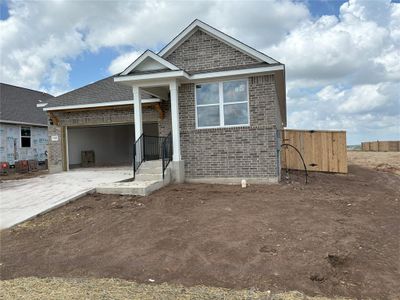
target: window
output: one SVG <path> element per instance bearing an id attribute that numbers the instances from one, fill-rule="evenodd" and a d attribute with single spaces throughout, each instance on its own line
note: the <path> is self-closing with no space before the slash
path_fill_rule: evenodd
<path id="1" fill-rule="evenodd" d="M 22 148 L 31 147 L 31 128 L 29 127 L 21 127 L 21 146 Z"/>
<path id="2" fill-rule="evenodd" d="M 234 126 L 249 125 L 248 101 L 247 80 L 233 80 L 233 81 L 199 84 L 196 85 L 196 97 L 197 127 L 199 128 L 216 127 L 227 127 Z"/>

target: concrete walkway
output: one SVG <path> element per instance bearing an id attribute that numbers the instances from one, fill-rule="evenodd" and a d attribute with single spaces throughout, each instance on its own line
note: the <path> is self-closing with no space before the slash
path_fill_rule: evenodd
<path id="1" fill-rule="evenodd" d="M 7 228 L 33 217 L 39 214 L 78 198 L 87 193 L 92 191 L 95 187 L 105 183 L 115 182 L 128 179 L 132 177 L 132 171 L 130 167 L 119 167 L 117 168 L 100 168 L 78 169 L 67 172 L 46 175 L 38 177 L 20 180 L 11 180 L 0 183 L 0 229 Z"/>

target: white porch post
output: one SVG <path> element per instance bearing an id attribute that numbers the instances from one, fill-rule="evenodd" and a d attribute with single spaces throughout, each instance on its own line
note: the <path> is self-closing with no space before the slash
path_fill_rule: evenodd
<path id="1" fill-rule="evenodd" d="M 143 132 L 142 113 L 142 107 L 141 103 L 140 90 L 139 86 L 133 86 L 134 117 L 135 137 L 135 142 L 139 139 Z M 141 162 L 143 157 L 143 155 L 142 150 L 141 152 L 142 147 L 141 143 L 137 143 L 139 144 L 136 144 L 136 150 L 135 148 L 136 153 L 134 156 L 134 166 L 136 166 L 136 163 Z"/>
<path id="2" fill-rule="evenodd" d="M 173 161 L 181 161 L 180 139 L 179 116 L 178 96 L 177 85 L 176 81 L 172 81 L 169 85 L 171 102 L 171 115 L 172 129 L 173 151 Z"/>
<path id="3" fill-rule="evenodd" d="M 139 86 L 133 86 L 134 114 L 135 137 L 135 141 L 142 135 L 143 131 L 142 112 L 142 108 L 140 94 L 140 90 Z"/>

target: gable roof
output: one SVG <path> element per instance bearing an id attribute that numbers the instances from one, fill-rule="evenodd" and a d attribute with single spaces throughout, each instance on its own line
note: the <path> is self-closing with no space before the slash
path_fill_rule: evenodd
<path id="1" fill-rule="evenodd" d="M 123 72 L 116 76 L 114 80 L 122 85 L 129 85 L 134 82 L 139 83 L 143 81 L 153 80 L 167 80 L 172 78 L 184 81 L 203 80 L 213 78 L 219 78 L 237 76 L 254 76 L 262 74 L 273 73 L 276 77 L 276 86 L 282 123 L 286 127 L 286 94 L 285 71 L 285 65 L 263 53 L 222 32 L 215 28 L 197 19 L 179 33 L 175 38 L 156 54 L 149 50 L 144 53 Z M 252 59 L 252 63 L 247 64 L 243 62 L 235 66 L 226 66 L 219 68 L 214 65 L 211 69 L 191 70 L 180 64 L 172 59 L 173 53 L 199 31 L 228 46 L 233 49 L 242 53 Z M 149 57 L 160 63 L 161 69 L 153 68 L 144 69 L 136 68 Z M 185 56 L 182 60 L 191 61 Z M 176 54 L 178 58 L 182 58 L 180 54 Z M 174 66 L 166 66 L 170 62 Z M 173 67 L 177 68 L 175 71 Z"/>
<path id="2" fill-rule="evenodd" d="M 20 124 L 43 125 L 47 125 L 47 117 L 45 112 L 36 106 L 40 101 L 47 102 L 48 99 L 53 97 L 52 95 L 42 92 L 25 88 L 3 83 L 0 83 L 0 122 Z"/>
<path id="3" fill-rule="evenodd" d="M 168 69 L 169 70 L 180 70 L 178 67 L 167 61 L 150 50 L 146 50 L 143 54 L 139 56 L 136 60 L 123 71 L 120 75 L 126 75 L 145 63 L 145 62 L 150 60 L 156 63 L 155 68 L 154 67 L 154 63 L 152 67 L 148 67 L 140 71 L 144 72 L 149 71 L 164 70 Z"/>
<path id="4" fill-rule="evenodd" d="M 165 47 L 159 51 L 158 55 L 162 57 L 167 57 L 171 53 L 178 47 L 189 37 L 195 32 L 199 29 L 203 30 L 203 31 L 236 49 L 252 57 L 261 62 L 265 62 L 269 64 L 280 64 L 278 61 L 251 47 L 230 36 L 207 24 L 203 22 L 198 19 L 196 19 L 180 33 L 169 43 Z"/>
<path id="5" fill-rule="evenodd" d="M 48 105 L 43 109 L 48 111 L 48 108 L 82 105 L 87 105 L 103 103 L 115 102 L 115 105 L 123 101 L 133 101 L 133 92 L 131 87 L 122 85 L 114 82 L 114 75 L 71 91 L 56 97 L 48 101 Z M 142 92 L 142 99 L 154 97 L 146 93 Z"/>

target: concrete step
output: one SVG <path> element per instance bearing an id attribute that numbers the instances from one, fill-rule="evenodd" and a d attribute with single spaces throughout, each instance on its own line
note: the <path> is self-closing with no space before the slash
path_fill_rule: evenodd
<path id="1" fill-rule="evenodd" d="M 162 172 L 161 174 L 159 173 L 151 174 L 153 173 L 146 174 L 148 173 L 137 173 L 135 177 L 135 181 L 154 181 L 161 180 L 163 179 Z"/>
<path id="2" fill-rule="evenodd" d="M 152 160 L 150 161 L 146 161 L 141 164 L 140 168 L 144 167 L 145 168 L 161 167 L 162 165 L 162 160 Z"/>
<path id="3" fill-rule="evenodd" d="M 156 181 L 140 181 L 120 182 L 105 184 L 96 188 L 96 193 L 107 194 L 131 195 L 146 196 L 164 186 L 164 182 L 161 180 Z"/>
<path id="4" fill-rule="evenodd" d="M 139 169 L 136 174 L 162 174 L 162 169 L 160 168 L 148 168 L 144 169 L 140 168 Z"/>
<path id="5" fill-rule="evenodd" d="M 136 175 L 135 180 L 131 181 L 119 182 L 104 184 L 96 188 L 96 193 L 108 194 L 133 195 L 146 196 L 153 192 L 170 183 L 171 177 L 171 172 L 168 167 L 165 173 L 164 180 L 163 178 L 161 169 L 154 168 L 150 168 L 148 163 L 147 165 L 149 168 L 145 169 L 139 168 L 139 171 Z"/>

